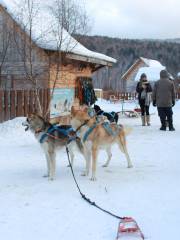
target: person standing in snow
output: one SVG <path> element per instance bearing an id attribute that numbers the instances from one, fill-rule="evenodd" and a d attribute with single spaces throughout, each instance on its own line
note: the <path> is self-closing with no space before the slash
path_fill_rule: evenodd
<path id="1" fill-rule="evenodd" d="M 175 89 L 174 84 L 172 80 L 169 80 L 169 75 L 167 71 L 165 70 L 161 70 L 160 75 L 160 80 L 157 81 L 154 86 L 153 91 L 153 96 L 152 94 L 153 102 L 153 106 L 157 106 L 158 112 L 159 118 L 160 116 L 161 125 L 160 130 L 162 130 L 166 131 L 166 119 L 167 119 L 169 126 L 169 131 L 175 131 L 175 129 L 173 125 L 173 113 L 172 108 L 175 104 Z"/>
<path id="2" fill-rule="evenodd" d="M 150 121 L 149 108 L 151 100 L 152 88 L 150 84 L 147 79 L 147 77 L 145 73 L 143 73 L 140 78 L 139 82 L 138 82 L 136 87 L 136 91 L 138 94 L 138 99 L 141 110 L 142 127 L 143 126 L 147 125 L 150 126 Z"/>

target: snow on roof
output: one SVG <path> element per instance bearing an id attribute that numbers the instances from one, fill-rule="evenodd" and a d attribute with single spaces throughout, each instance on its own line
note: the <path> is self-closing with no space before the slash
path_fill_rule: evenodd
<path id="1" fill-rule="evenodd" d="M 135 81 L 139 81 L 141 74 L 144 73 L 147 75 L 147 79 L 150 81 L 157 81 L 160 77 L 160 71 L 166 68 L 166 67 L 162 65 L 159 61 L 151 59 L 149 59 L 141 57 L 141 60 L 145 61 L 144 62 L 147 66 L 148 67 L 143 67 L 139 68 L 139 69 L 136 75 L 135 80 Z"/>
<path id="2" fill-rule="evenodd" d="M 139 81 L 141 74 L 144 73 L 146 74 L 148 80 L 151 81 L 157 81 L 160 77 L 160 71 L 166 68 L 163 66 L 161 67 L 144 67 L 140 68 L 136 75 L 135 80 L 135 81 Z"/>
<path id="3" fill-rule="evenodd" d="M 149 67 L 160 67 L 161 68 L 163 66 L 159 61 L 151 59 L 147 59 L 147 58 L 140 57 L 141 60 L 144 61 L 145 64 Z"/>
<path id="4" fill-rule="evenodd" d="M 55 16 L 51 13 L 49 9 L 45 3 L 45 1 L 40 1 L 40 6 L 36 20 L 32 28 L 32 40 L 40 47 L 44 49 L 51 50 L 55 50 L 55 52 L 58 48 L 59 36 L 59 27 L 56 20 Z M 76 40 L 64 29 L 62 29 L 62 39 L 60 47 L 61 51 L 71 53 L 82 56 L 91 58 L 91 60 L 96 59 L 111 63 L 116 63 L 116 60 L 103 54 L 91 51 L 85 47 Z M 17 4 L 21 4 L 20 0 L 0 0 L 0 4 L 4 7 L 13 18 L 19 24 L 23 27 L 27 25 L 27 19 L 23 18 L 18 21 L 17 14 L 18 16 Z M 23 15 L 28 17 L 25 14 Z"/>

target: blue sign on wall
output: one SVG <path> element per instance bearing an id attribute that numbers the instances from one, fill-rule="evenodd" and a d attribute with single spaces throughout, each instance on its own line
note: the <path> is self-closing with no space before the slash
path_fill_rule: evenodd
<path id="1" fill-rule="evenodd" d="M 51 103 L 51 107 L 50 111 L 51 113 L 51 117 L 54 117 L 68 114 L 69 113 L 70 113 L 74 98 L 74 93 L 75 95 L 74 89 L 67 89 L 63 88 L 59 89 L 60 88 L 54 90 L 54 92 L 53 97 Z"/>

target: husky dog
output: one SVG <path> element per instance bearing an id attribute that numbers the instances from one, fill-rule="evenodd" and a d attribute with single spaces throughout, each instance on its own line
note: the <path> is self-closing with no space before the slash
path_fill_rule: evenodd
<path id="1" fill-rule="evenodd" d="M 88 111 L 87 109 L 81 110 L 76 110 L 73 106 L 71 109 L 71 123 L 74 129 L 76 129 L 84 147 L 84 152 L 88 152 L 86 160 L 86 174 L 87 176 L 89 174 L 91 158 L 92 155 L 92 175 L 91 180 L 96 180 L 96 170 L 98 151 L 100 148 L 104 148 L 108 153 L 108 150 L 110 155 L 111 153 L 111 148 L 112 144 L 117 143 L 121 151 L 125 154 L 128 165 L 128 168 L 132 167 L 132 164 L 127 150 L 126 141 L 126 132 L 125 128 L 121 125 L 117 125 L 116 123 L 108 123 L 109 125 L 110 130 L 108 131 L 112 131 L 112 134 L 109 134 L 105 128 L 102 122 L 98 123 L 96 120 L 96 116 L 93 117 L 89 116 Z M 110 158 L 109 158 L 106 164 L 107 165 L 109 164 Z"/>
<path id="2" fill-rule="evenodd" d="M 114 122 L 118 123 L 118 117 L 119 119 L 118 113 L 114 112 L 105 112 L 98 106 L 100 105 L 94 105 L 94 109 L 96 113 L 97 116 L 103 116 L 107 117 L 107 118 L 110 122 Z"/>
<path id="3" fill-rule="evenodd" d="M 43 149 L 46 157 L 47 163 L 47 175 L 44 176 L 49 178 L 49 180 L 53 180 L 55 177 L 56 165 L 56 161 L 55 159 L 56 155 L 56 151 L 60 148 L 67 146 L 69 150 L 71 161 L 72 166 L 73 164 L 74 155 L 73 151 L 75 146 L 77 146 L 78 150 L 83 154 L 83 147 L 79 138 L 77 137 L 75 132 L 70 125 L 67 125 L 55 126 L 50 123 L 46 121 L 40 116 L 36 114 L 31 114 L 31 115 L 27 117 L 26 121 L 23 124 L 23 126 L 26 126 L 26 132 L 29 128 L 33 134 L 34 134 L 36 139 L 40 142 L 41 146 Z"/>

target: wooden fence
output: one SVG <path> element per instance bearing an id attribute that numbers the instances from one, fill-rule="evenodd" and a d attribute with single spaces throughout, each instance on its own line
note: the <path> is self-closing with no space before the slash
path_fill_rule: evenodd
<path id="1" fill-rule="evenodd" d="M 135 92 L 125 92 L 109 91 L 103 91 L 103 98 L 107 100 L 108 100 L 112 101 L 111 100 L 115 102 L 115 101 L 124 100 L 136 100 L 138 98 L 138 94 Z M 177 92 L 176 95 L 176 99 L 180 99 L 180 92 Z"/>
<path id="2" fill-rule="evenodd" d="M 1 90 L 0 88 L 0 123 L 14 118 L 16 117 L 25 116 L 30 113 L 36 112 L 38 108 L 37 107 L 37 102 L 35 92 L 35 90 Z M 116 102 L 123 100 L 133 100 L 137 99 L 137 94 L 135 93 L 119 92 L 107 91 L 103 91 L 103 98 L 107 100 L 110 100 L 115 103 Z M 50 90 L 48 89 L 39 89 L 39 95 L 42 108 L 44 113 L 45 113 L 48 107 L 49 100 L 50 94 Z M 180 93 L 177 94 L 177 99 L 180 99 Z"/>
<path id="3" fill-rule="evenodd" d="M 114 98 L 114 101 L 123 100 L 133 100 L 137 99 L 137 93 L 126 92 L 122 92 L 108 91 L 103 91 L 103 98 L 107 100 L 113 100 Z"/>
<path id="4" fill-rule="evenodd" d="M 16 117 L 25 116 L 30 113 L 36 112 L 38 108 L 37 107 L 37 99 L 35 94 L 35 90 L 1 90 L 0 88 L 0 122 L 3 122 L 12 119 Z M 40 99 L 41 105 L 44 113 L 46 111 L 48 107 L 49 97 L 49 89 L 39 89 L 38 95 Z"/>

